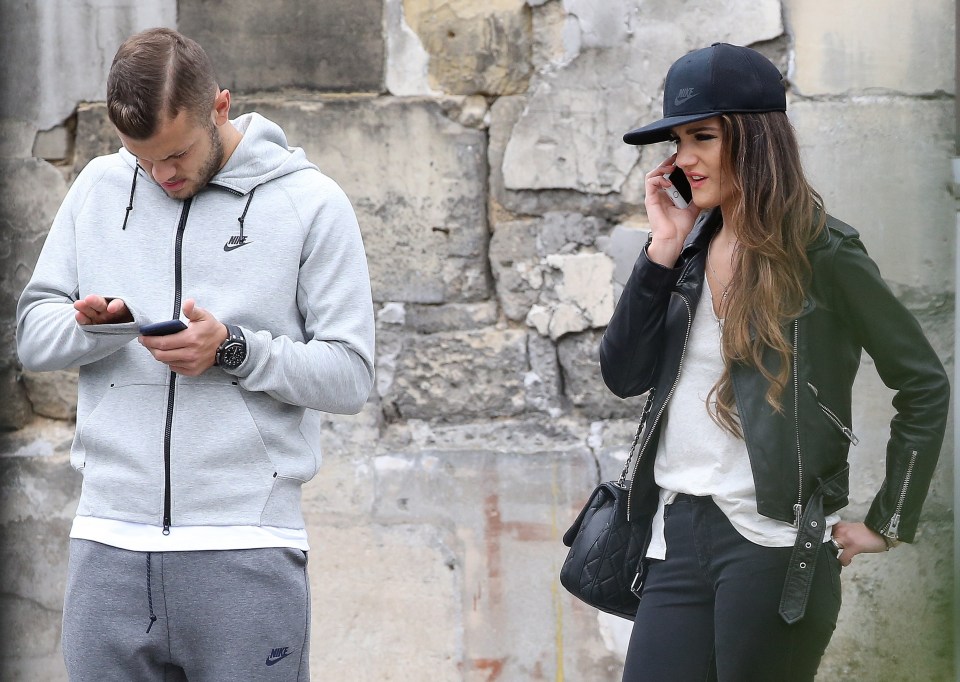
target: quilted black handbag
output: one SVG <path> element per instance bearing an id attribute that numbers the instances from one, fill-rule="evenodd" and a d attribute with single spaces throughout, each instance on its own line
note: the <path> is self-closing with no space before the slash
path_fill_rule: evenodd
<path id="1" fill-rule="evenodd" d="M 628 473 L 653 398 L 652 391 L 648 397 L 637 433 L 619 480 L 602 483 L 595 489 L 575 521 L 563 536 L 563 543 L 570 548 L 560 572 L 560 581 L 564 588 L 586 603 L 598 609 L 630 620 L 634 619 L 639 603 L 639 594 L 645 570 L 644 554 L 649 526 L 649 517 L 627 521 L 627 512 L 629 488 L 625 485 Z"/>

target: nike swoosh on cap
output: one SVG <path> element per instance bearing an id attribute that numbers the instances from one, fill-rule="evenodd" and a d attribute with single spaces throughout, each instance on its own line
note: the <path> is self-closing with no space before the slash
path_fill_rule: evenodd
<path id="1" fill-rule="evenodd" d="M 695 93 L 687 95 L 680 95 L 678 94 L 674 101 L 675 106 L 679 106 L 683 104 L 693 98 L 699 95 L 701 93 Z"/>

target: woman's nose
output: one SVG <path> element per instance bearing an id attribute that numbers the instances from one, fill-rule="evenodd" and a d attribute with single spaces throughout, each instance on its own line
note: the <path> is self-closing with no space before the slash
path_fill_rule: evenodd
<path id="1" fill-rule="evenodd" d="M 684 149 L 683 145 L 678 146 L 675 162 L 675 165 L 683 169 L 685 169 L 692 166 L 696 161 L 695 155 L 690 152 L 688 148 Z"/>

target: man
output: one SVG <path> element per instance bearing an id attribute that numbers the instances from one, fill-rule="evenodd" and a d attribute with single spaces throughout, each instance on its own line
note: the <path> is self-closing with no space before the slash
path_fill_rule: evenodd
<path id="1" fill-rule="evenodd" d="M 77 430 L 70 458 L 85 480 L 71 537 L 62 644 L 71 680 L 308 680 L 309 594 L 306 567 L 307 538 L 300 509 L 300 489 L 319 466 L 318 412 L 357 413 L 372 387 L 374 327 L 367 266 L 355 214 L 341 189 L 287 143 L 281 128 L 255 113 L 229 120 L 230 92 L 219 89 L 208 57 L 197 43 L 169 29 L 152 29 L 130 37 L 119 49 L 109 73 L 107 105 L 123 146 L 119 153 L 93 159 L 76 180 L 58 213 L 18 309 L 18 351 L 24 366 L 37 371 L 80 366 Z M 186 329 L 148 336 L 149 324 L 180 320 Z"/>

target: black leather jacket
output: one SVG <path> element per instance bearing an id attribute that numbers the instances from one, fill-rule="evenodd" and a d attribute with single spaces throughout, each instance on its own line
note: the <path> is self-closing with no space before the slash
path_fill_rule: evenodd
<path id="1" fill-rule="evenodd" d="M 772 410 L 765 400 L 767 382 L 757 370 L 741 364 L 732 369 L 735 397 L 756 486 L 758 509 L 763 516 L 800 524 L 816 491 L 819 508 L 810 520 L 833 512 L 848 504 L 847 454 L 851 443 L 857 443 L 851 428 L 851 391 L 863 349 L 870 355 L 883 382 L 897 392 L 892 402 L 898 414 L 892 419 L 886 453 L 886 478 L 865 519 L 866 525 L 892 539 L 912 541 L 941 447 L 948 412 L 949 384 L 941 363 L 912 314 L 894 296 L 851 227 L 829 216 L 826 228 L 808 250 L 813 276 L 801 316 L 787 324 L 786 333 L 794 348 L 791 385 L 782 395 L 782 413 Z M 654 390 L 645 407 L 646 423 L 639 442 L 629 500 L 631 518 L 650 514 L 658 505 L 658 489 L 653 479 L 653 465 L 663 416 L 680 372 L 691 323 L 701 295 L 707 244 L 722 222 L 718 210 L 703 215 L 688 238 L 674 269 L 665 268 L 640 255 L 600 345 L 600 359 L 604 382 L 622 399 Z M 773 353 L 767 359 L 775 369 Z"/>

